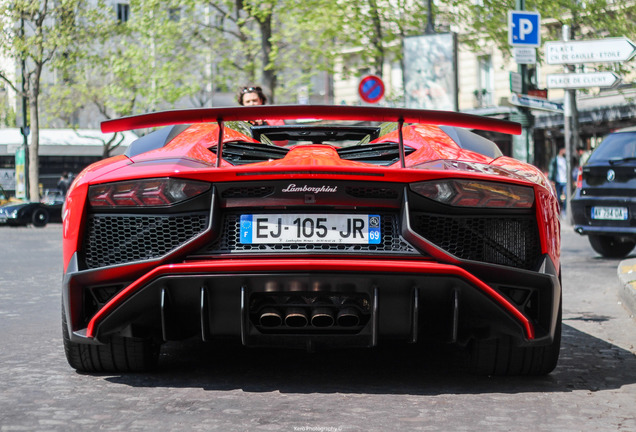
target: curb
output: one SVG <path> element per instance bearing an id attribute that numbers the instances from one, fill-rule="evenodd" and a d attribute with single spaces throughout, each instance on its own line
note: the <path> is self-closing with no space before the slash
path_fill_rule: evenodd
<path id="1" fill-rule="evenodd" d="M 636 316 L 636 259 L 629 259 L 621 262 L 618 267 L 617 272 L 620 284 L 619 291 L 620 298 L 632 317 Z"/>

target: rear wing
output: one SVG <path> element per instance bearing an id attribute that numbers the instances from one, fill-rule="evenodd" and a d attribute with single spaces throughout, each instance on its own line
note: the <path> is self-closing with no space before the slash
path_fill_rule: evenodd
<path id="1" fill-rule="evenodd" d="M 130 116 L 101 122 L 101 131 L 107 133 L 136 129 L 182 124 L 218 122 L 219 126 L 219 143 L 222 143 L 224 122 L 229 121 L 271 119 L 293 120 L 302 119 L 390 122 L 398 122 L 401 166 L 405 167 L 402 128 L 403 123 L 421 123 L 442 126 L 450 126 L 520 135 L 522 126 L 518 123 L 481 116 L 445 111 L 359 106 L 331 105 L 262 105 L 246 107 L 224 107 L 166 111 Z M 217 164 L 219 167 L 222 154 L 222 144 L 217 152 Z"/>
<path id="2" fill-rule="evenodd" d="M 348 106 L 342 105 L 263 105 L 246 107 L 224 107 L 166 111 L 130 116 L 101 122 L 101 130 L 105 133 L 153 127 L 181 124 L 233 121 L 243 120 L 276 119 L 290 120 L 296 119 L 353 120 L 366 121 L 418 123 L 453 126 L 519 135 L 521 131 L 521 125 L 513 122 L 475 115 L 444 111 L 397 108 Z"/>

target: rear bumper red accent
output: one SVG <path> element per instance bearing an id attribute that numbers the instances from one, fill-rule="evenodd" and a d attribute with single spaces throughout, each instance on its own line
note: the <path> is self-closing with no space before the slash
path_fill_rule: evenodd
<path id="1" fill-rule="evenodd" d="M 92 317 L 87 328 L 86 337 L 93 338 L 101 321 L 137 292 L 156 279 L 165 276 L 228 273 L 238 275 L 257 272 L 265 273 L 270 272 L 280 273 L 307 272 L 354 273 L 365 274 L 380 273 L 446 275 L 460 278 L 469 283 L 513 317 L 522 327 L 528 340 L 535 340 L 535 329 L 530 320 L 502 295 L 481 280 L 465 270 L 456 266 L 423 261 L 344 259 L 335 259 L 303 258 L 283 261 L 274 259 L 221 260 L 165 265 L 157 267 L 132 283 L 114 297 Z"/>

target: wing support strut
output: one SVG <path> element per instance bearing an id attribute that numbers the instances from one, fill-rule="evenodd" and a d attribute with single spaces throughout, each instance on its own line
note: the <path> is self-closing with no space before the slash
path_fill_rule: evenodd
<path id="1" fill-rule="evenodd" d="M 217 146 L 217 152 L 216 156 L 217 158 L 216 163 L 216 167 L 219 168 L 220 167 L 223 154 L 222 151 L 223 144 L 224 126 L 224 122 L 223 120 L 220 116 L 217 120 L 219 129 L 219 132 Z"/>

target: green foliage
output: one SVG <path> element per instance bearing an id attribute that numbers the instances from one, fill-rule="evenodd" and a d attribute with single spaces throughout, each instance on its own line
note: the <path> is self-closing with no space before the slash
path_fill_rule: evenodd
<path id="1" fill-rule="evenodd" d="M 38 72 L 55 76 L 41 85 L 49 118 L 54 116 L 70 124 L 78 110 L 92 107 L 107 118 L 170 108 L 189 99 L 190 105 L 209 106 L 211 94 L 216 91 L 233 91 L 245 83 L 264 84 L 280 103 L 294 102 L 299 88 L 311 88 L 318 74 L 335 72 L 337 63 L 343 60 L 344 76 L 355 76 L 366 70 L 381 75 L 384 62 L 400 60 L 403 37 L 424 33 L 427 20 L 427 2 L 404 0 L 130 0 L 130 20 L 119 23 L 114 8 L 104 1 L 68 0 L 15 0 L 0 3 L 0 16 L 5 24 L 0 35 L 0 52 L 4 55 L 27 59 L 29 78 L 27 91 L 40 91 Z M 560 40 L 561 24 L 572 26 L 573 39 L 626 36 L 636 40 L 636 2 L 604 0 L 526 0 L 525 9 L 540 11 L 545 32 L 544 40 Z M 475 50 L 491 49 L 493 45 L 505 53 L 510 53 L 507 38 L 507 12 L 515 7 L 515 0 L 447 0 L 435 11 L 438 22 L 455 23 L 462 28 L 461 41 Z M 0 78 L 13 90 L 20 91 L 19 81 L 7 71 L 0 70 Z M 16 37 L 20 17 L 25 17 L 26 37 Z M 46 25 L 39 25 L 44 4 L 48 5 Z M 388 103 L 402 99 L 399 94 L 385 96 Z"/>
<path id="2" fill-rule="evenodd" d="M 595 39 L 624 36 L 633 40 L 636 36 L 636 1 L 591 0 L 587 1 L 569 0 L 530 0 L 525 3 L 525 10 L 538 11 L 541 15 L 543 33 L 542 40 L 562 40 L 562 25 L 571 26 L 571 40 L 586 39 Z M 461 23 L 465 33 L 461 34 L 461 42 L 478 51 L 493 42 L 501 52 L 510 54 L 510 47 L 508 43 L 508 11 L 515 10 L 515 0 L 482 0 L 478 1 L 468 0 L 449 0 L 448 4 L 454 12 L 457 23 Z"/>
<path id="3" fill-rule="evenodd" d="M 17 118 L 15 110 L 8 104 L 6 100 L 0 100 L 0 127 L 4 127 L 13 128 L 17 127 Z"/>

